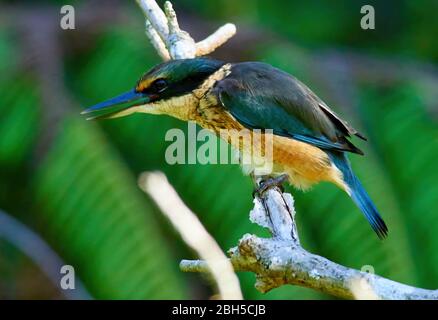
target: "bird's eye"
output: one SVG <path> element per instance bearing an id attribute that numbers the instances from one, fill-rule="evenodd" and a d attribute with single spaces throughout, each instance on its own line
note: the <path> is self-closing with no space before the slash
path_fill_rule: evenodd
<path id="1" fill-rule="evenodd" d="M 152 85 L 154 91 L 158 93 L 162 92 L 163 91 L 167 88 L 167 82 L 163 79 L 159 79 L 155 81 L 154 81 Z"/>

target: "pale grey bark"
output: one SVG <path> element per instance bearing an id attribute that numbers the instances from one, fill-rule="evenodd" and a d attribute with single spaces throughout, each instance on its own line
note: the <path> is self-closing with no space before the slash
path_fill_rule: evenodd
<path id="1" fill-rule="evenodd" d="M 256 198 L 254 208 L 250 214 L 250 220 L 270 230 L 273 238 L 262 238 L 248 234 L 244 235 L 237 246 L 229 250 L 230 261 L 236 271 L 247 271 L 255 273 L 257 280 L 255 286 L 262 293 L 286 284 L 297 285 L 314 289 L 321 292 L 341 298 L 410 300 L 417 299 L 438 299 L 438 290 L 426 290 L 398 283 L 374 274 L 363 272 L 337 264 L 323 257 L 310 253 L 301 247 L 294 218 L 295 214 L 293 199 L 289 193 L 281 193 L 278 187 L 270 188 L 261 198 Z M 193 261 L 183 260 L 180 265 L 181 270 L 188 272 L 206 272 L 204 261 L 197 260 Z"/>
<path id="2" fill-rule="evenodd" d="M 158 53 L 164 60 L 177 59 L 194 58 L 198 56 L 207 55 L 223 44 L 236 33 L 236 27 L 230 23 L 226 24 L 217 30 L 211 35 L 205 39 L 197 43 L 188 33 L 180 29 L 176 14 L 170 2 L 166 1 L 164 5 L 164 13 L 154 0 L 136 0 L 145 15 L 146 19 L 146 33 L 149 39 Z"/>

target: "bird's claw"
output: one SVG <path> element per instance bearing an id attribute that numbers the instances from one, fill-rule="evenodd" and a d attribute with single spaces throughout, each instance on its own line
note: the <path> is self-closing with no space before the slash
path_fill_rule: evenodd
<path id="1" fill-rule="evenodd" d="M 268 189 L 274 186 L 279 187 L 282 193 L 284 191 L 283 184 L 285 182 L 290 178 L 287 174 L 282 174 L 276 177 L 271 177 L 260 182 L 259 186 L 254 190 L 252 194 L 253 198 L 262 196 Z"/>

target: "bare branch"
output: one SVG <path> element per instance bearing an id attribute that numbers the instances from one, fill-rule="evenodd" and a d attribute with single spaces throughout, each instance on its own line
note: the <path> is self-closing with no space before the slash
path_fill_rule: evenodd
<path id="1" fill-rule="evenodd" d="M 250 213 L 250 219 L 252 222 L 269 229 L 271 233 L 276 239 L 293 241 L 299 245 L 299 238 L 295 222 L 295 218 L 294 199 L 290 194 L 286 193 L 282 194 L 277 186 L 267 190 L 263 199 L 263 201 L 257 197 L 254 200 L 254 208 Z M 273 213 L 269 215 L 265 213 L 273 211 Z"/>
<path id="2" fill-rule="evenodd" d="M 169 33 L 176 33 L 181 31 L 179 27 L 178 21 L 177 18 L 176 13 L 173 8 L 172 4 L 168 1 L 166 1 L 164 5 L 165 13 L 168 23 Z"/>
<path id="3" fill-rule="evenodd" d="M 164 61 L 170 60 L 170 55 L 164 43 L 155 29 L 154 29 L 149 20 L 146 19 L 145 24 L 145 32 L 147 36 L 159 55 Z"/>
<path id="4" fill-rule="evenodd" d="M 222 299 L 243 299 L 240 288 L 239 281 L 230 262 L 214 239 L 205 229 L 197 217 L 183 202 L 162 173 L 143 173 L 139 179 L 139 185 L 143 191 L 147 192 L 170 221 L 186 243 L 197 252 L 200 257 L 205 260 L 205 267 L 212 275 L 218 286 L 219 292 Z"/>
<path id="5" fill-rule="evenodd" d="M 235 26 L 229 23 L 218 29 L 215 33 L 198 43 L 185 31 L 181 30 L 178 23 L 177 16 L 170 2 L 166 1 L 164 5 L 164 13 L 154 0 L 136 0 L 145 15 L 147 21 L 146 26 L 146 34 L 161 57 L 166 61 L 170 58 L 175 59 L 193 58 L 211 53 L 218 47 L 224 43 L 235 34 L 236 30 Z"/>
<path id="6" fill-rule="evenodd" d="M 251 220 L 270 230 L 273 238 L 260 238 L 256 236 L 247 234 L 239 242 L 238 246 L 229 250 L 230 259 L 235 271 L 245 271 L 254 272 L 257 278 L 256 287 L 260 292 L 266 292 L 283 285 L 288 284 L 303 286 L 328 294 L 342 298 L 375 299 L 409 299 L 438 299 L 438 290 L 427 290 L 401 284 L 376 275 L 345 267 L 320 256 L 310 253 L 301 247 L 298 238 L 294 216 L 295 212 L 291 195 L 287 193 L 281 193 L 279 189 L 275 187 L 263 194 L 261 198 L 255 199 L 255 205 L 251 213 Z M 182 270 L 188 272 L 206 272 L 204 261 L 191 261 L 183 260 L 180 265 Z"/>
<path id="7" fill-rule="evenodd" d="M 201 41 L 196 44 L 196 56 L 200 56 L 207 55 L 212 52 L 217 48 L 224 44 L 229 39 L 234 36 L 236 32 L 236 28 L 234 24 L 227 23 L 205 39 Z"/>
<path id="8" fill-rule="evenodd" d="M 165 42 L 169 32 L 168 26 L 167 19 L 164 13 L 158 5 L 155 0 L 136 0 L 138 4 L 141 8 L 146 18 L 151 24 L 156 31 L 160 38 Z"/>

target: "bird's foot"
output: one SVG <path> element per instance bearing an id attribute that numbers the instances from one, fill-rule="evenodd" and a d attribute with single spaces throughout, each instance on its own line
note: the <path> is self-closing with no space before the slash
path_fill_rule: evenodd
<path id="1" fill-rule="evenodd" d="M 282 193 L 284 191 L 283 184 L 284 182 L 288 181 L 289 177 L 287 174 L 282 174 L 280 175 L 275 177 L 271 177 L 267 179 L 261 181 L 258 187 L 254 190 L 252 194 L 253 198 L 257 196 L 259 197 L 263 195 L 268 189 L 274 186 L 279 187 Z"/>

